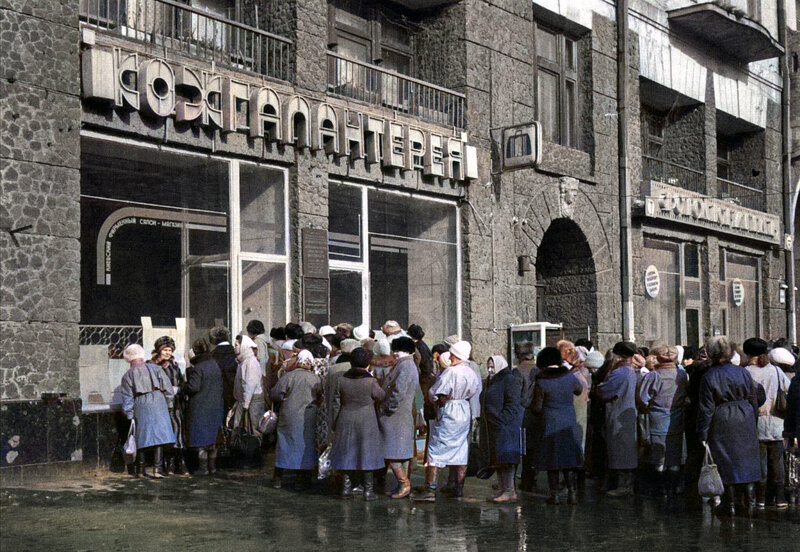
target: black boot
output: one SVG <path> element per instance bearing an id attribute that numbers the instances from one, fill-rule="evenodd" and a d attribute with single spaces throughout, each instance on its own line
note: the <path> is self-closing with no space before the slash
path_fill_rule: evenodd
<path id="1" fill-rule="evenodd" d="M 351 478 L 349 474 L 345 472 L 342 477 L 342 484 L 340 494 L 341 499 L 347 499 L 352 498 L 352 491 L 353 491 Z"/>
<path id="2" fill-rule="evenodd" d="M 577 488 L 577 474 L 574 470 L 566 471 L 566 475 L 568 495 L 567 503 L 570 505 L 578 505 Z"/>
<path id="3" fill-rule="evenodd" d="M 618 483 L 616 488 L 608 492 L 607 495 L 611 497 L 621 497 L 633 495 L 633 474 L 626 470 L 620 470 L 618 473 Z"/>
<path id="4" fill-rule="evenodd" d="M 720 515 L 727 515 L 733 517 L 736 513 L 735 509 L 736 505 L 736 498 L 735 487 L 732 485 L 728 485 L 724 490 L 724 494 L 721 503 L 714 510 Z"/>
<path id="5" fill-rule="evenodd" d="M 548 504 L 556 505 L 560 504 L 560 500 L 558 495 L 559 489 L 559 470 L 548 470 L 547 474 L 548 480 L 549 495 L 547 501 Z"/>
<path id="6" fill-rule="evenodd" d="M 154 447 L 154 458 L 153 473 L 152 477 L 156 479 L 160 479 L 166 476 L 163 465 L 163 455 L 161 446 Z"/>
<path id="7" fill-rule="evenodd" d="M 378 497 L 375 492 L 374 487 L 374 475 L 372 471 L 364 471 L 364 492 L 363 496 L 365 501 L 372 501 L 377 500 Z"/>
<path id="8" fill-rule="evenodd" d="M 144 464 L 144 455 L 143 451 L 139 450 L 136 454 L 136 459 L 134 463 L 134 477 L 139 477 L 145 475 Z"/>
<path id="9" fill-rule="evenodd" d="M 217 452 L 214 448 L 213 450 L 208 451 L 207 462 L 207 469 L 210 476 L 216 474 L 216 462 Z M 185 465 L 184 468 L 185 470 Z"/>
<path id="10" fill-rule="evenodd" d="M 758 483 L 755 490 L 756 504 L 756 509 L 761 510 L 765 510 L 766 496 L 766 483 Z M 747 484 L 751 486 L 755 484 L 753 484 Z"/>

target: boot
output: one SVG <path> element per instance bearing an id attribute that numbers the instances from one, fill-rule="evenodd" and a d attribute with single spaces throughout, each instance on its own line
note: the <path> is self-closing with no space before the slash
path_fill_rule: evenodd
<path id="1" fill-rule="evenodd" d="M 757 506 L 755 487 L 754 483 L 748 483 L 746 487 L 746 497 L 745 497 L 748 516 L 753 516 Z M 764 509 L 762 507 L 758 509 Z"/>
<path id="2" fill-rule="evenodd" d="M 530 465 L 529 458 L 524 456 L 523 460 L 520 489 L 523 492 L 534 492 L 536 489 L 536 471 Z"/>
<path id="3" fill-rule="evenodd" d="M 715 512 L 720 515 L 735 516 L 736 497 L 735 492 L 735 487 L 732 485 L 727 485 L 724 490 L 724 495 L 719 505 L 715 507 Z"/>
<path id="4" fill-rule="evenodd" d="M 345 472 L 342 477 L 342 484 L 340 494 L 341 499 L 347 499 L 352 498 L 352 493 L 353 489 L 352 485 L 352 481 L 349 474 Z"/>
<path id="5" fill-rule="evenodd" d="M 189 472 L 186 465 L 184 456 L 183 449 L 176 450 L 176 455 L 174 459 L 174 474 L 181 476 L 188 476 Z"/>
<path id="6" fill-rule="evenodd" d="M 556 505 L 560 504 L 560 500 L 558 495 L 559 487 L 559 474 L 558 470 L 548 470 L 547 474 L 548 484 L 548 493 L 547 503 L 552 505 Z"/>
<path id="7" fill-rule="evenodd" d="M 372 471 L 364 471 L 364 494 L 363 496 L 365 501 L 372 501 L 377 500 L 378 497 L 374 489 L 374 475 Z"/>
<path id="8" fill-rule="evenodd" d="M 498 472 L 501 488 L 499 493 L 491 499 L 492 502 L 497 503 L 503 503 L 515 501 L 517 500 L 517 495 L 515 491 L 514 476 L 514 469 L 506 467 L 500 469 Z"/>
<path id="9" fill-rule="evenodd" d="M 207 470 L 209 475 L 213 475 L 217 473 L 216 464 L 217 450 L 209 450 L 207 457 Z M 185 464 L 184 467 L 185 470 Z"/>
<path id="10" fill-rule="evenodd" d="M 277 489 L 281 489 L 282 485 L 282 481 L 283 469 L 281 468 L 275 467 L 273 473 L 271 481 L 272 488 Z"/>
<path id="11" fill-rule="evenodd" d="M 134 465 L 134 477 L 138 478 L 141 476 L 145 475 L 144 464 L 144 454 L 141 450 L 137 451 L 136 458 Z"/>
<path id="12" fill-rule="evenodd" d="M 453 498 L 457 499 L 461 499 L 463 497 L 463 493 L 464 481 L 466 476 L 466 472 L 467 466 L 458 466 L 454 468 L 455 474 L 455 482 L 453 494 Z"/>
<path id="13" fill-rule="evenodd" d="M 775 505 L 777 509 L 782 510 L 788 508 L 788 501 L 786 500 L 785 485 L 784 481 L 778 481 L 775 485 L 776 496 L 775 499 Z"/>
<path id="14" fill-rule="evenodd" d="M 154 457 L 153 470 L 152 477 L 156 479 L 163 479 L 166 475 L 163 464 L 163 455 L 161 446 L 157 446 L 154 450 Z"/>
<path id="15" fill-rule="evenodd" d="M 402 463 L 397 463 L 397 468 L 395 471 L 395 464 L 392 464 L 392 468 L 398 481 L 398 488 L 388 496 L 392 499 L 398 499 L 408 497 L 411 491 L 411 487 L 408 468 L 409 463 L 407 461 Z"/>
<path id="16" fill-rule="evenodd" d="M 756 501 L 755 507 L 759 510 L 764 510 L 766 501 L 766 483 L 758 483 L 755 491 Z M 752 483 L 747 485 L 752 487 Z"/>
<path id="17" fill-rule="evenodd" d="M 210 472 L 208 462 L 208 451 L 205 449 L 200 449 L 198 453 L 199 469 L 199 473 L 205 476 L 209 476 Z"/>
<path id="18" fill-rule="evenodd" d="M 567 503 L 570 505 L 578 505 L 577 486 L 577 472 L 571 470 L 566 473 L 568 496 Z"/>
<path id="19" fill-rule="evenodd" d="M 623 497 L 633 495 L 633 475 L 629 472 L 620 470 L 618 474 L 618 487 L 608 492 L 607 495 L 611 497 Z"/>
<path id="20" fill-rule="evenodd" d="M 426 484 L 424 489 L 420 492 L 415 491 L 411 496 L 412 500 L 414 501 L 431 502 L 435 502 L 436 498 L 436 486 L 435 482 L 430 484 Z"/>

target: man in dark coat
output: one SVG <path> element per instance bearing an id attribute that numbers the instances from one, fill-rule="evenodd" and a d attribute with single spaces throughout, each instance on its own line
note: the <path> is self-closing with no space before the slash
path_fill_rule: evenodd
<path id="1" fill-rule="evenodd" d="M 607 445 L 608 469 L 617 471 L 617 487 L 608 492 L 608 496 L 619 497 L 633 494 L 633 472 L 638 466 L 638 447 L 636 396 L 638 376 L 632 365 L 633 356 L 639 351 L 633 342 L 618 342 L 613 349 L 615 364 L 604 381 L 596 386 L 596 394 L 606 405 L 605 437 Z"/>
<path id="2" fill-rule="evenodd" d="M 536 377 L 540 371 L 536 364 L 532 343 L 528 342 L 519 345 L 518 354 L 519 361 L 518 370 L 522 378 L 521 403 L 524 412 L 522 426 L 524 436 L 523 441 L 525 445 L 524 458 L 522 464 L 521 483 L 520 487 L 522 491 L 529 492 L 534 490 L 537 472 L 533 465 L 534 442 L 533 435 L 533 428 L 534 416 L 529 410 L 534 390 Z"/>
<path id="3" fill-rule="evenodd" d="M 423 329 L 417 324 L 411 324 L 407 331 L 410 338 L 414 341 L 415 347 L 414 359 L 419 369 L 419 377 L 420 385 L 428 388 L 433 384 L 435 377 L 433 366 L 433 355 L 429 347 L 423 340 L 425 333 Z"/>
<path id="4" fill-rule="evenodd" d="M 232 344 L 229 331 L 224 326 L 218 326 L 210 329 L 210 340 L 213 347 L 212 356 L 217 363 L 221 371 L 223 384 L 223 400 L 225 412 L 228 412 L 233 406 L 235 402 L 234 393 L 234 382 L 238 366 L 235 350 Z"/>
<path id="5" fill-rule="evenodd" d="M 419 383 L 418 369 L 412 357 L 417 348 L 410 337 L 397 337 L 391 341 L 391 350 L 396 359 L 395 365 L 386 376 L 382 386 L 386 396 L 379 409 L 379 423 L 384 442 L 384 455 L 388 466 L 396 477 L 398 485 L 394 492 L 390 493 L 390 498 L 403 498 L 409 495 L 411 490 L 409 475 L 410 459 L 414 456 L 415 434 L 414 411 L 414 399 Z"/>
<path id="6" fill-rule="evenodd" d="M 187 380 L 184 390 L 189 399 L 187 411 L 187 446 L 199 449 L 200 466 L 206 476 L 216 473 L 216 439 L 224 418 L 222 373 L 217 363 L 211 356 L 211 347 L 205 339 L 201 338 L 193 342 L 192 349 L 195 355 L 192 359 L 192 365 L 187 370 Z"/>

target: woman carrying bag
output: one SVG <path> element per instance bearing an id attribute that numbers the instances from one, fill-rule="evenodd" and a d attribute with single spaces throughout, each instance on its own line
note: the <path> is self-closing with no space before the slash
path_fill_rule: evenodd
<path id="1" fill-rule="evenodd" d="M 163 446 L 175 443 L 175 435 L 173 431 L 168 409 L 168 402 L 173 396 L 173 386 L 160 366 L 146 362 L 145 350 L 138 343 L 127 346 L 122 356 L 131 366 L 121 379 L 122 408 L 127 418 L 136 422 L 135 430 L 137 451 L 135 475 L 150 475 L 145 472 L 145 454 L 152 450 L 153 454 L 153 470 L 151 476 L 157 478 L 164 478 L 162 462 Z"/>

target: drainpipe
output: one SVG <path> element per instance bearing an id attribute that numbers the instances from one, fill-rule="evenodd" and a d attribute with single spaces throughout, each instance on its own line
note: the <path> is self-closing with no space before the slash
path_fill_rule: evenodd
<path id="1" fill-rule="evenodd" d="M 628 0 L 617 0 L 616 5 L 617 39 L 617 83 L 618 143 L 620 242 L 622 314 L 622 335 L 625 340 L 634 341 L 634 312 L 632 294 L 632 263 L 631 252 L 632 248 L 631 231 L 631 193 L 628 175 L 627 159 L 628 141 L 627 93 L 628 85 L 627 49 L 628 43 Z"/>
<path id="2" fill-rule="evenodd" d="M 784 217 L 784 228 L 785 234 L 794 238 L 795 232 L 794 224 L 796 200 L 793 185 L 791 161 L 792 155 L 792 141 L 790 121 L 790 103 L 791 85 L 786 25 L 785 0 L 778 0 L 778 38 L 785 51 L 780 61 L 782 67 L 781 120 L 782 146 L 782 178 Z M 794 246 L 785 249 L 785 274 L 787 289 L 786 297 L 787 337 L 792 344 L 797 343 L 797 334 L 795 304 L 795 283 Z M 783 247 L 787 245 L 784 240 Z"/>

